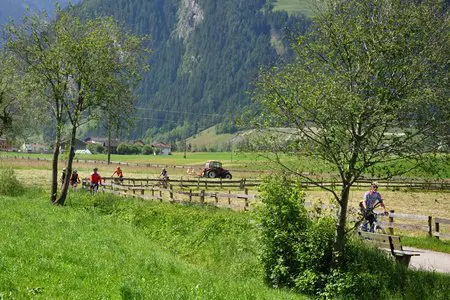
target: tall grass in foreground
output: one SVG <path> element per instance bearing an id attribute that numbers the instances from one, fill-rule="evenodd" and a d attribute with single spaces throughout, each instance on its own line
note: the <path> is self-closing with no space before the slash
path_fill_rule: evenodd
<path id="1" fill-rule="evenodd" d="M 220 210 L 127 200 L 99 194 L 92 197 L 82 191 L 71 192 L 67 207 L 57 207 L 48 203 L 48 195 L 38 190 L 31 190 L 19 197 L 0 196 L 0 231 L 2 235 L 0 242 L 0 298 L 11 299 L 224 299 L 296 299 L 300 296 L 285 291 L 269 289 L 262 284 L 260 266 L 258 261 L 255 228 L 248 215 Z"/>

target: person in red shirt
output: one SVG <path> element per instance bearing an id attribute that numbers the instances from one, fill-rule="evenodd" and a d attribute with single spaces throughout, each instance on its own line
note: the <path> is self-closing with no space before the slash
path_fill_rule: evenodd
<path id="1" fill-rule="evenodd" d="M 120 167 L 117 167 L 112 175 L 113 178 L 116 173 L 119 178 L 120 183 L 124 182 L 123 181 L 123 173 Z"/>
<path id="2" fill-rule="evenodd" d="M 102 179 L 99 173 L 97 168 L 94 168 L 93 171 L 90 176 L 90 188 L 91 192 L 96 192 L 98 189 L 99 185 L 102 185 Z"/>

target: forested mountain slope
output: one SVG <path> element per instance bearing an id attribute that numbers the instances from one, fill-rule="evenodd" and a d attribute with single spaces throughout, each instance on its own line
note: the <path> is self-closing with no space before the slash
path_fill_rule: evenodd
<path id="1" fill-rule="evenodd" d="M 150 60 L 151 69 L 144 77 L 137 106 L 138 122 L 131 136 L 152 138 L 165 132 L 166 142 L 186 137 L 214 124 L 228 120 L 239 113 L 250 102 L 248 92 L 259 68 L 263 65 L 270 65 L 278 59 L 278 54 L 287 55 L 288 43 L 284 38 L 287 27 L 291 31 L 300 31 L 308 26 L 308 21 L 300 17 L 289 17 L 286 12 L 272 12 L 273 0 L 229 0 L 225 1 L 207 0 L 85 0 L 78 8 L 81 14 L 90 17 L 101 15 L 111 15 L 123 22 L 134 32 L 151 36 L 151 47 L 153 51 Z"/>

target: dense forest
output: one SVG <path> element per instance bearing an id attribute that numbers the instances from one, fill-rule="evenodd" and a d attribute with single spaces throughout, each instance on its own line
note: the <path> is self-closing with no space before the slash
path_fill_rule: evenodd
<path id="1" fill-rule="evenodd" d="M 249 91 L 260 67 L 271 65 L 279 59 L 289 55 L 289 44 L 286 33 L 303 31 L 308 25 L 308 20 L 300 16 L 290 16 L 285 12 L 272 12 L 273 0 L 230 0 L 224 1 L 204 0 L 86 0 L 75 8 L 83 17 L 89 17 L 111 15 L 122 22 L 134 33 L 150 36 L 150 47 L 152 51 L 150 59 L 150 71 L 143 76 L 136 105 L 136 125 L 130 133 L 130 137 L 150 140 L 156 138 L 170 142 L 184 138 L 212 125 L 220 123 L 223 131 L 235 131 L 232 120 L 250 103 Z"/>

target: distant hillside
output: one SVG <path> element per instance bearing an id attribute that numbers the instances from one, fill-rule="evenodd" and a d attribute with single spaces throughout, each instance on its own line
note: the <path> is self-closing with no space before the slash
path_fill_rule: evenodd
<path id="1" fill-rule="evenodd" d="M 156 137 L 164 137 L 165 143 L 181 140 L 215 124 L 222 122 L 232 124 L 234 119 L 250 101 L 249 93 L 259 68 L 273 64 L 281 58 L 286 59 L 289 55 L 289 44 L 285 37 L 286 30 L 300 32 L 306 29 L 310 21 L 300 16 L 290 16 L 284 11 L 273 11 L 273 0 L 229 0 L 225 1 L 209 0 L 85 0 L 78 8 L 79 13 L 87 17 L 110 15 L 123 22 L 135 33 L 150 35 L 153 52 L 150 60 L 151 70 L 144 76 L 137 105 L 138 121 L 130 136 L 152 140 Z"/>
<path id="2" fill-rule="evenodd" d="M 212 127 L 208 128 L 193 136 L 186 139 L 186 143 L 189 149 L 192 151 L 200 152 L 205 151 L 229 151 L 232 146 L 232 141 L 236 134 L 217 134 L 215 125 Z"/>

